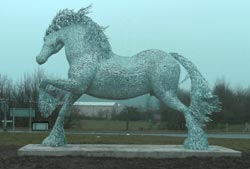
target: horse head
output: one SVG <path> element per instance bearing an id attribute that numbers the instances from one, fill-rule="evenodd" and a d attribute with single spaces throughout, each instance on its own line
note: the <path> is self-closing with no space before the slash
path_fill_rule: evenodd
<path id="1" fill-rule="evenodd" d="M 50 56 L 56 53 L 65 45 L 66 55 L 72 55 L 75 53 L 80 54 L 78 53 L 83 52 L 84 48 L 87 52 L 91 52 L 98 53 L 98 60 L 103 59 L 107 59 L 111 57 L 110 52 L 111 54 L 111 47 L 109 43 L 107 38 L 103 32 L 105 28 L 100 26 L 87 16 L 90 6 L 85 8 L 81 8 L 77 13 L 72 10 L 66 9 L 59 11 L 52 21 L 45 33 L 44 42 L 42 49 L 40 53 L 36 58 L 37 63 L 41 64 L 45 63 Z M 66 53 L 71 52 L 73 53 Z"/>
<path id="2" fill-rule="evenodd" d="M 40 53 L 39 54 L 36 58 L 36 60 L 38 64 L 42 64 L 45 63 L 50 56 L 58 52 L 64 45 L 64 44 L 61 39 L 59 35 L 59 32 L 55 32 L 49 35 L 44 37 L 44 43 Z"/>
<path id="3" fill-rule="evenodd" d="M 64 45 L 62 38 L 64 36 L 59 32 L 62 32 L 62 28 L 64 28 L 70 25 L 75 24 L 79 22 L 83 22 L 86 14 L 88 13 L 88 9 L 92 6 L 88 6 L 88 7 L 80 9 L 76 14 L 73 10 L 66 9 L 59 11 L 55 17 L 53 18 L 52 23 L 51 23 L 46 31 L 44 39 L 44 43 L 42 49 L 40 53 L 36 58 L 37 64 L 41 64 L 45 63 L 50 56 L 58 52 Z"/>

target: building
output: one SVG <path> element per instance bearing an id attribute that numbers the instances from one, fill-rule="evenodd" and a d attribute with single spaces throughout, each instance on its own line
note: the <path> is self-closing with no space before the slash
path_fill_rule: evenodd
<path id="1" fill-rule="evenodd" d="M 73 109 L 77 111 L 74 113 L 76 113 L 81 116 L 94 117 L 102 118 L 111 119 L 112 115 L 113 114 L 117 114 L 121 112 L 121 111 L 126 107 L 122 105 L 115 102 L 75 102 L 73 106 Z"/>

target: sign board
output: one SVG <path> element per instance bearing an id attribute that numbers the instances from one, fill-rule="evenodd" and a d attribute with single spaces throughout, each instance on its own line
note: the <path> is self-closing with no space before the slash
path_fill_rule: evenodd
<path id="1" fill-rule="evenodd" d="M 10 116 L 19 117 L 35 117 L 35 110 L 30 108 L 11 108 L 10 111 Z"/>
<path id="2" fill-rule="evenodd" d="M 48 130 L 49 126 L 49 123 L 47 122 L 32 122 L 32 130 L 35 131 L 41 131 Z"/>

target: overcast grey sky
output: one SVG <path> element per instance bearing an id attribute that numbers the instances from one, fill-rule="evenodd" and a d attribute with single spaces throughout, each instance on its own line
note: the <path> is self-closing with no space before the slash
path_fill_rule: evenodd
<path id="1" fill-rule="evenodd" d="M 94 4 L 89 15 L 92 19 L 101 25 L 110 27 L 106 31 L 106 35 L 108 36 L 114 52 L 123 55 L 132 55 L 142 50 L 153 48 L 161 49 L 167 52 L 177 52 L 188 58 L 195 63 L 209 83 L 213 84 L 217 78 L 224 78 L 235 87 L 239 86 L 244 87 L 250 86 L 250 1 L 246 0 L 174 0 L 170 1 L 166 0 L 83 0 L 76 1 L 60 0 L 24 0 L 20 1 L 16 0 L 0 1 L 0 19 L 1 23 L 0 30 L 1 35 L 0 42 L 0 73 L 5 74 L 14 79 L 20 79 L 24 73 L 33 72 L 38 66 L 35 61 L 35 57 L 40 51 L 42 44 L 42 40 L 46 29 L 57 12 L 61 9 L 67 8 L 77 10 L 90 4 Z M 54 74 L 60 77 L 66 77 L 68 68 L 63 48 L 62 51 L 50 58 L 46 64 L 40 67 L 46 70 L 49 74 Z"/>

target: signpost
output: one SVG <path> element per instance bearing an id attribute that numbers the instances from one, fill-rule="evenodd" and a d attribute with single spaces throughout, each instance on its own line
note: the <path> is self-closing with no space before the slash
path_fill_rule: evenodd
<path id="1" fill-rule="evenodd" d="M 7 129 L 7 115 L 9 108 L 7 101 L 8 100 L 2 99 L 1 98 L 0 103 L 1 113 L 2 111 L 4 115 L 3 126 L 3 131 L 5 131 L 6 133 Z"/>

